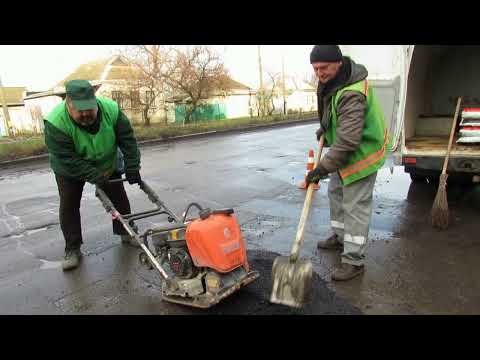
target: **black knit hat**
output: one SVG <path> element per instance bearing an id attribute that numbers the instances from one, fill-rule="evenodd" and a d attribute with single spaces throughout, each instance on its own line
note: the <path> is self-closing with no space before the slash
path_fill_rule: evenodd
<path id="1" fill-rule="evenodd" d="M 310 54 L 310 63 L 319 62 L 338 62 L 342 60 L 343 56 L 341 51 L 338 45 L 315 45 L 312 50 Z"/>

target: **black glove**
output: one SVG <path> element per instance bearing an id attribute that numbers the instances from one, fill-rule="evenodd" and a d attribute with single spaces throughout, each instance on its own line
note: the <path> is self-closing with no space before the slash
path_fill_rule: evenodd
<path id="1" fill-rule="evenodd" d="M 105 189 L 108 185 L 108 178 L 104 176 L 103 176 L 95 182 L 95 184 L 98 188 Z"/>
<path id="2" fill-rule="evenodd" d="M 318 184 L 318 183 L 320 180 L 328 178 L 328 174 L 325 174 L 321 167 L 318 167 L 314 169 L 307 174 L 306 181 L 307 185 L 311 183 L 313 183 Z"/>
<path id="3" fill-rule="evenodd" d="M 316 135 L 317 141 L 320 141 L 320 138 L 324 132 L 322 127 L 321 127 L 316 131 Z"/>
<path id="4" fill-rule="evenodd" d="M 138 171 L 127 171 L 125 175 L 126 175 L 126 178 L 130 185 L 131 184 L 140 184 L 142 180 L 141 179 L 140 172 Z"/>

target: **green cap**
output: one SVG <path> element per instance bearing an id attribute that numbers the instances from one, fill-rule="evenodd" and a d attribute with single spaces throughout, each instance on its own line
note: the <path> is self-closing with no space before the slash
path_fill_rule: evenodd
<path id="1" fill-rule="evenodd" d="M 94 90 L 91 84 L 86 80 L 72 80 L 67 82 L 65 87 L 66 89 L 66 94 L 72 101 L 74 108 L 78 111 L 88 110 L 93 109 L 97 107 L 97 103 Z"/>

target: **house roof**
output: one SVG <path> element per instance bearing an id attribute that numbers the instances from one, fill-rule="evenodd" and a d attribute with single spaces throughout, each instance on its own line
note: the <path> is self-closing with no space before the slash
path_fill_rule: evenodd
<path id="1" fill-rule="evenodd" d="M 23 100 L 24 94 L 26 91 L 26 87 L 3 87 L 3 91 L 5 99 L 7 106 L 17 105 L 21 105 L 24 103 Z"/>
<path id="2" fill-rule="evenodd" d="M 89 80 L 94 85 L 100 86 L 102 82 L 107 81 L 123 80 L 133 78 L 136 71 L 137 70 L 121 59 L 123 58 L 117 55 L 109 58 L 99 59 L 81 65 L 61 81 L 53 88 L 39 94 L 33 94 L 27 98 L 39 97 L 43 96 L 60 95 L 65 93 L 65 83 L 71 80 L 80 79 Z M 251 87 L 234 80 L 231 77 L 227 76 L 223 79 L 226 89 L 231 90 L 251 90 Z M 183 96 L 174 96 L 175 101 L 184 100 L 187 98 Z"/>
<path id="3" fill-rule="evenodd" d="M 108 58 L 98 59 L 85 64 L 83 64 L 78 67 L 70 74 L 56 85 L 58 87 L 64 87 L 66 82 L 76 79 L 81 79 L 100 82 L 102 81 L 119 80 L 123 80 L 132 77 L 134 69 L 125 62 L 124 62 L 120 56 L 116 55 Z"/>
<path id="4" fill-rule="evenodd" d="M 231 77 L 226 76 L 224 79 L 225 84 L 227 89 L 232 90 L 249 90 L 250 88 L 250 87 L 232 79 Z"/>
<path id="5" fill-rule="evenodd" d="M 29 92 L 25 98 L 26 99 L 31 99 L 50 96 L 56 96 L 65 97 L 65 83 L 71 80 L 78 79 L 88 80 L 91 83 L 93 87 L 98 89 L 104 81 L 124 80 L 132 77 L 135 70 L 125 62 L 124 62 L 120 56 L 111 56 L 113 57 L 98 59 L 81 65 L 74 70 L 74 71 L 53 87 L 45 91 L 39 92 Z"/>

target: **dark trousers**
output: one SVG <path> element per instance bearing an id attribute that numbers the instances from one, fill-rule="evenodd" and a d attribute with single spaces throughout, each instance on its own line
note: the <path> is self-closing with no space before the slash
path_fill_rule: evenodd
<path id="1" fill-rule="evenodd" d="M 80 181 L 62 176 L 55 175 L 60 198 L 59 218 L 66 245 L 65 250 L 78 249 L 83 242 L 82 238 L 80 210 L 80 204 L 85 183 L 84 181 Z M 117 210 L 123 215 L 131 212 L 130 205 L 123 183 L 107 184 L 103 189 Z M 113 220 L 113 233 L 119 235 L 128 234 L 118 220 Z M 110 179 L 119 178 L 121 175 L 113 175 Z"/>

